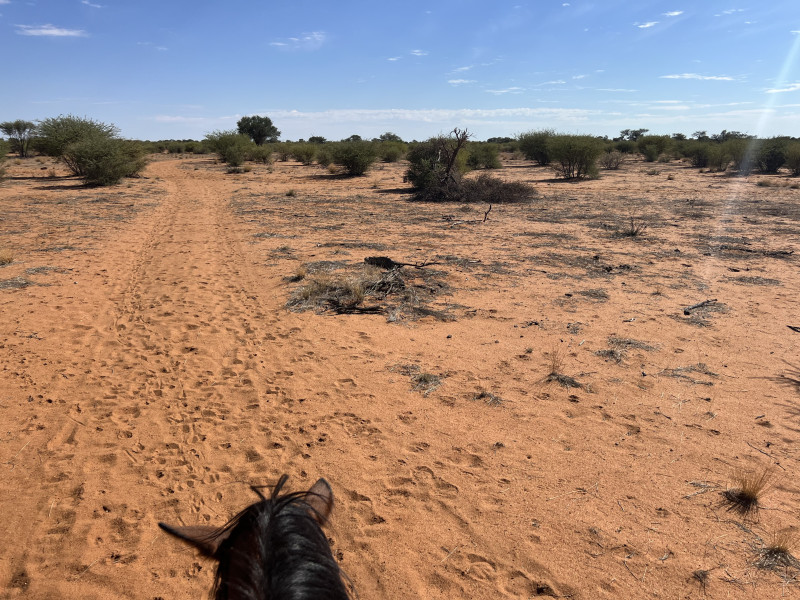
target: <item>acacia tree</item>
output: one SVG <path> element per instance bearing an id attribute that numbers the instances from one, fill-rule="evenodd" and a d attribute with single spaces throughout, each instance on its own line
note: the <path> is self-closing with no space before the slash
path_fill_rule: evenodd
<path id="1" fill-rule="evenodd" d="M 238 132 L 248 136 L 259 146 L 267 142 L 272 143 L 277 142 L 280 135 L 280 132 L 272 122 L 270 118 L 265 116 L 254 115 L 242 117 L 237 123 Z"/>
<path id="2" fill-rule="evenodd" d="M 36 130 L 36 126 L 33 122 L 22 120 L 14 120 L 0 123 L 0 130 L 12 140 L 12 148 L 19 153 L 19 157 L 27 157 L 31 142 Z"/>

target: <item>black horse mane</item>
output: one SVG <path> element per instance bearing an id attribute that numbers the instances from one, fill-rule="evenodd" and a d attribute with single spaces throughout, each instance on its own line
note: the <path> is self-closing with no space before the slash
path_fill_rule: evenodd
<path id="1" fill-rule="evenodd" d="M 219 561 L 211 596 L 219 600 L 346 600 L 350 598 L 342 579 L 342 574 L 331 552 L 328 541 L 320 526 L 328 517 L 317 506 L 322 497 L 313 490 L 279 494 L 289 476 L 284 475 L 274 487 L 269 498 L 265 497 L 257 486 L 251 489 L 262 499 L 243 510 L 222 527 L 190 539 L 162 523 L 162 528 L 193 543 Z M 332 496 L 325 499 L 332 503 Z"/>

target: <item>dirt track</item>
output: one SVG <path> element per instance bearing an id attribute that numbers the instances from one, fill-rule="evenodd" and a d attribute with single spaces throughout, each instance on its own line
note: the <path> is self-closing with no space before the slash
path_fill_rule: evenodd
<path id="1" fill-rule="evenodd" d="M 709 588 L 734 597 L 771 597 L 785 588 L 778 576 L 752 568 L 752 540 L 718 502 L 732 468 L 778 463 L 781 477 L 767 503 L 776 512 L 749 528 L 761 533 L 797 523 L 796 341 L 785 325 L 796 323 L 797 258 L 781 255 L 703 257 L 701 249 L 687 247 L 689 215 L 676 231 L 654 207 L 654 241 L 644 246 L 596 235 L 595 223 L 576 223 L 559 202 L 495 209 L 490 226 L 447 229 L 440 214 L 456 208 L 415 207 L 393 193 L 372 192 L 398 186 L 396 170 L 380 170 L 357 182 L 306 177 L 298 166 L 276 166 L 276 172 L 227 177 L 207 159 L 156 160 L 143 179 L 113 190 L 85 190 L 69 179 L 24 179 L 26 164 L 0 191 L 6 211 L 3 234 L 18 258 L 0 272 L 0 280 L 18 282 L 1 291 L 0 370 L 2 539 L 20 541 L 0 553 L 0 582 L 9 598 L 201 598 L 210 587 L 212 566 L 161 533 L 156 522 L 221 524 L 255 498 L 247 486 L 273 482 L 285 471 L 296 490 L 323 476 L 331 481 L 338 502 L 329 534 L 335 553 L 363 598 L 634 597 L 703 597 L 692 571 L 713 568 Z M 377 248 L 397 259 L 458 255 L 463 261 L 442 268 L 453 295 L 437 307 L 453 311 L 458 320 L 390 323 L 381 315 L 320 315 L 287 311 L 288 279 L 299 262 L 346 260 L 356 264 Z M 741 212 L 725 215 L 763 248 L 796 249 L 796 214 L 760 215 L 775 237 L 760 239 Z M 562 344 L 569 372 L 594 385 L 577 391 L 544 382 L 548 352 Z M 612 335 L 649 342 L 618 366 L 595 355 Z M 400 364 L 447 375 L 442 389 L 425 396 L 412 390 Z M 680 321 L 680 307 L 712 295 L 724 301 L 725 313 L 710 313 L 708 324 Z M 501 407 L 471 399 L 483 388 L 504 397 Z M 602 180 L 567 193 L 590 201 Z M 732 279 L 746 264 L 755 278 L 747 288 Z M 718 490 L 689 499 L 701 479 Z M 785 189 L 781 201 L 797 203 L 794 190 Z M 560 264 L 570 252 L 586 261 Z M 301 197 L 285 198 L 285 190 L 298 188 Z M 678 195 L 700 186 L 690 180 Z M 597 206 L 597 219 L 612 209 Z"/>

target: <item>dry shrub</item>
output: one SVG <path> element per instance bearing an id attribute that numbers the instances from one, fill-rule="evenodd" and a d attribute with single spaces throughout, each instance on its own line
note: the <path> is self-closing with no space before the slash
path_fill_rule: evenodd
<path id="1" fill-rule="evenodd" d="M 8 249 L 0 249 L 0 266 L 4 266 L 13 263 L 14 255 L 12 251 Z"/>
<path id="2" fill-rule="evenodd" d="M 514 203 L 527 202 L 536 196 L 537 192 L 531 185 L 520 182 L 506 182 L 486 174 L 482 174 L 476 178 L 462 181 L 462 192 L 460 200 L 467 203 L 482 202 L 493 204 L 500 203 Z"/>
<path id="3" fill-rule="evenodd" d="M 612 150 L 614 151 L 604 153 L 598 160 L 599 165 L 604 169 L 611 170 L 615 170 L 619 169 L 624 159 L 623 154 L 617 150 Z"/>
<path id="4" fill-rule="evenodd" d="M 432 392 L 438 388 L 442 383 L 442 378 L 437 375 L 429 373 L 417 373 L 411 376 L 412 386 L 412 390 L 421 392 L 424 396 L 428 396 Z"/>

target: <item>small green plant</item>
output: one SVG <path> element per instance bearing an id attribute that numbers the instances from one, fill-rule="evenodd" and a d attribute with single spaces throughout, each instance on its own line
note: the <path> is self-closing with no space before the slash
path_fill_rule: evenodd
<path id="1" fill-rule="evenodd" d="M 732 476 L 732 484 L 723 493 L 723 497 L 730 509 L 745 517 L 755 516 L 759 509 L 762 496 L 772 483 L 773 477 L 773 471 L 768 466 L 759 472 L 740 470 L 735 472 Z"/>

